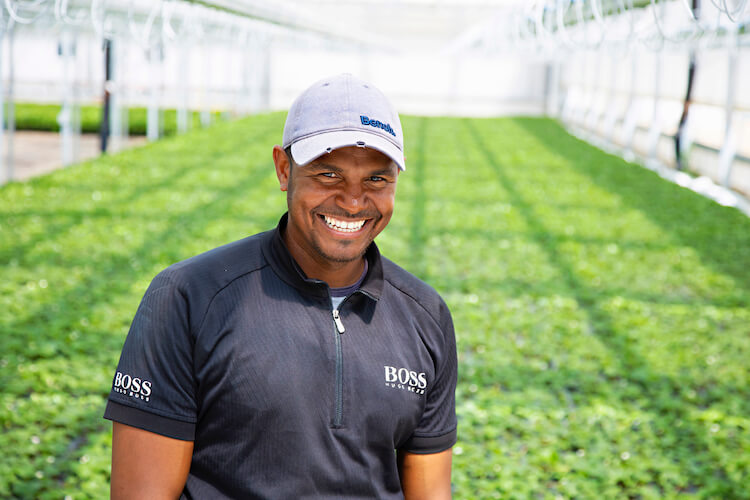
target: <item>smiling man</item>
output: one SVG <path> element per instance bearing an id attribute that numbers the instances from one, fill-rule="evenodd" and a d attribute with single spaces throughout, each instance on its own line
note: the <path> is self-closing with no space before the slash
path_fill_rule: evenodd
<path id="1" fill-rule="evenodd" d="M 451 449 L 456 440 L 455 396 L 456 352 L 453 325 L 445 303 L 434 290 L 381 255 L 373 240 L 388 224 L 393 213 L 397 179 L 405 167 L 400 119 L 385 97 L 376 88 L 347 74 L 314 83 L 293 102 L 285 125 L 282 145 L 273 148 L 273 158 L 281 190 L 287 193 L 288 210 L 275 229 L 218 248 L 165 269 L 151 282 L 132 323 L 114 378 L 105 417 L 113 421 L 112 498 L 377 498 L 450 499 Z"/>

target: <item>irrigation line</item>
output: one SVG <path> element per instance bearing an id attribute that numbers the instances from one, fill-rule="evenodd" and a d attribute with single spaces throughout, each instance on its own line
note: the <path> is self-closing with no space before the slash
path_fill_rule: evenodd
<path id="1" fill-rule="evenodd" d="M 708 15 L 701 16 L 701 7 L 690 0 L 613 0 L 607 4 L 602 0 L 541 0 L 534 0 L 514 10 L 514 27 L 510 37 L 518 44 L 526 43 L 536 45 L 543 50 L 553 43 L 559 46 L 576 49 L 597 49 L 607 42 L 630 45 L 637 41 L 653 52 L 662 50 L 667 42 L 678 45 L 703 39 L 709 45 L 722 37 L 723 29 L 722 17 L 726 16 L 736 26 L 746 30 L 747 23 L 742 24 L 742 15 L 750 4 L 750 0 L 736 0 L 733 6 L 731 0 L 710 0 L 717 13 L 715 24 Z M 684 17 L 677 14 L 673 7 L 684 12 Z M 677 8 L 675 1 L 682 7 Z"/>

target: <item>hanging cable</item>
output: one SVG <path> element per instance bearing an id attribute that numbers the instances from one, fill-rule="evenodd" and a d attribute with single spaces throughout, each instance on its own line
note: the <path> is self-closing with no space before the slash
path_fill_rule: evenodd
<path id="1" fill-rule="evenodd" d="M 584 13 L 583 9 L 585 1 L 580 2 L 580 8 L 578 12 L 579 21 L 583 27 L 585 43 L 586 47 L 592 49 L 598 49 L 602 44 L 606 36 L 606 31 L 604 27 L 603 21 L 594 23 L 589 22 Z M 591 0 L 591 14 L 596 21 L 597 12 L 595 11 L 600 10 L 595 5 L 596 0 Z M 597 27 L 599 28 L 599 35 L 597 40 L 592 42 L 590 34 L 591 30 Z"/>
<path id="2" fill-rule="evenodd" d="M 728 4 L 728 0 L 711 0 L 711 1 L 715 8 L 725 15 L 730 21 L 736 23 L 740 21 L 739 17 L 745 9 L 749 0 L 738 0 L 734 8 L 730 8 Z"/>
<path id="3" fill-rule="evenodd" d="M 604 26 L 604 20 L 602 10 L 602 5 L 601 0 L 591 0 L 591 7 L 594 18 L 603 28 Z"/>
<path id="4" fill-rule="evenodd" d="M 5 0 L 5 5 L 11 19 L 18 24 L 31 24 L 41 17 L 48 9 L 50 4 L 47 0 L 35 0 L 28 2 L 22 2 L 19 0 L 14 1 L 12 0 Z M 36 14 L 31 17 L 24 17 L 19 14 L 19 7 L 25 10 L 33 10 L 41 7 Z M 18 5 L 18 7 L 14 7 L 14 3 Z"/>
<path id="5" fill-rule="evenodd" d="M 140 45 L 145 48 L 149 48 L 151 45 L 150 40 L 155 20 L 162 7 L 162 0 L 155 0 L 149 12 L 143 27 L 139 33 L 139 29 L 136 25 L 132 2 L 128 4 L 128 25 L 131 34 L 136 41 Z"/>
<path id="6" fill-rule="evenodd" d="M 635 32 L 635 15 L 634 11 L 633 0 L 618 0 L 618 4 L 620 5 L 620 9 L 623 17 L 627 16 L 628 26 L 628 30 L 626 40 L 628 44 L 632 43 Z"/>
<path id="7" fill-rule="evenodd" d="M 739 17 L 743 12 L 747 4 L 748 0 L 738 0 L 738 6 L 732 11 L 727 4 L 728 0 L 721 0 L 724 7 L 723 11 L 732 22 L 737 23 L 740 21 Z"/>
<path id="8" fill-rule="evenodd" d="M 664 17 L 665 4 L 665 0 L 650 0 L 653 16 L 655 26 L 661 38 L 667 41 L 675 43 L 682 43 L 695 37 L 698 32 L 699 27 L 691 14 L 691 18 L 692 32 L 685 36 L 685 38 L 673 38 L 666 34 L 661 18 Z M 656 4 L 660 4 L 662 14 L 660 15 L 657 11 L 660 7 Z"/>
<path id="9" fill-rule="evenodd" d="M 69 0 L 55 0 L 54 12 L 57 20 L 62 23 L 74 26 L 82 26 L 86 24 L 88 20 L 88 13 L 84 10 L 79 10 L 77 17 L 72 17 L 68 15 L 68 8 Z"/>
<path id="10" fill-rule="evenodd" d="M 182 14 L 181 29 L 176 32 L 173 26 L 172 21 L 177 6 L 176 2 L 170 2 L 165 2 L 162 14 L 162 29 L 165 36 L 171 40 L 175 40 L 185 31 L 185 27 L 187 23 L 185 14 Z"/>
<path id="11" fill-rule="evenodd" d="M 559 33 L 559 36 L 563 45 L 572 45 L 572 41 L 567 33 L 567 29 L 565 25 L 565 16 L 566 10 L 563 4 L 569 4 L 573 2 L 570 0 L 557 0 L 556 9 L 556 26 L 557 24 L 556 32 Z"/>

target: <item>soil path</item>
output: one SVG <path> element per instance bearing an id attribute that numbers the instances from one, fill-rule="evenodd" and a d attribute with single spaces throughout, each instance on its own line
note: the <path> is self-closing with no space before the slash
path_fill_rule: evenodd
<path id="1" fill-rule="evenodd" d="M 0 163 L 0 185 L 9 180 L 23 181 L 36 176 L 42 175 L 63 167 L 62 162 L 62 141 L 60 133 L 33 131 L 15 131 L 13 138 L 13 159 L 12 179 L 8 179 L 7 157 L 3 157 Z M 76 163 L 99 156 L 99 136 L 95 134 L 82 134 L 78 139 Z M 147 143 L 145 137 L 137 136 L 128 138 L 123 148 L 133 147 Z M 5 154 L 7 155 L 7 144 Z"/>

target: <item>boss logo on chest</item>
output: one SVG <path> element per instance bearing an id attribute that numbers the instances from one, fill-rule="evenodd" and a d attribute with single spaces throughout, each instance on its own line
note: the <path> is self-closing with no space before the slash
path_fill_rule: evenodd
<path id="1" fill-rule="evenodd" d="M 427 387 L 426 372 L 419 372 L 406 368 L 384 365 L 385 379 L 385 386 L 391 388 L 405 390 L 419 394 L 424 394 Z"/>

